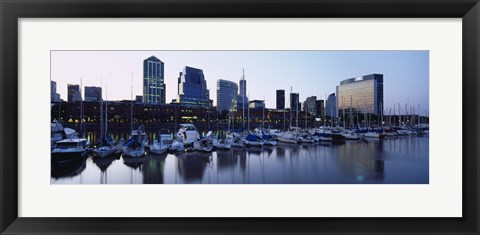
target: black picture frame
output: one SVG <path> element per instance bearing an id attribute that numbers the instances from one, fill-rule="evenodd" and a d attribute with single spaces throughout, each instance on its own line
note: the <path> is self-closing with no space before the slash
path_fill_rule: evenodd
<path id="1" fill-rule="evenodd" d="M 352 234 L 378 233 L 383 234 L 434 234 L 441 233 L 476 234 L 480 233 L 479 216 L 479 157 L 478 152 L 479 114 L 479 82 L 480 6 L 477 0 L 296 0 L 145 0 L 141 1 L 129 0 L 114 1 L 72 0 L 0 0 L 0 14 L 1 18 L 0 35 L 1 40 L 0 119 L 0 233 L 5 234 L 59 234 L 82 233 L 97 234 L 105 233 L 116 234 L 183 234 L 190 233 L 217 234 L 263 234 L 267 233 L 304 234 L 329 234 L 333 233 Z M 463 144 L 458 156 L 462 152 L 463 177 L 462 186 L 463 201 L 462 206 L 463 214 L 462 218 L 30 218 L 18 217 L 18 117 L 18 18 L 39 18 L 54 17 L 79 18 L 156 17 L 271 17 L 275 18 L 284 17 L 321 17 L 350 18 L 354 17 L 421 18 L 463 18 L 462 33 L 463 63 L 462 72 Z"/>

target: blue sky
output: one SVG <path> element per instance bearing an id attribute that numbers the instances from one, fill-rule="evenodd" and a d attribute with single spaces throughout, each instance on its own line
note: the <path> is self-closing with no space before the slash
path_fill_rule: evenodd
<path id="1" fill-rule="evenodd" d="M 268 108 L 275 108 L 275 90 L 284 88 L 288 94 L 291 86 L 294 93 L 300 93 L 300 98 L 302 102 L 309 96 L 315 96 L 322 99 L 327 95 L 335 92 L 336 86 L 344 79 L 375 73 L 384 74 L 384 103 L 387 110 L 400 103 L 402 108 L 407 104 L 418 109 L 419 104 L 421 114 L 428 112 L 429 98 L 429 51 L 424 51 L 52 51 L 51 58 L 51 79 L 57 82 L 57 91 L 65 101 L 67 94 L 67 84 L 79 84 L 82 76 L 83 86 L 99 86 L 103 83 L 108 85 L 108 100 L 130 99 L 131 75 L 133 71 L 133 95 L 142 95 L 142 88 L 143 60 L 154 54 L 165 63 L 165 76 L 167 88 L 167 103 L 176 97 L 178 76 L 185 66 L 189 66 L 203 69 L 212 100 L 216 103 L 216 80 L 223 79 L 238 82 L 244 69 L 247 82 L 247 91 L 252 99 L 265 99 Z"/>

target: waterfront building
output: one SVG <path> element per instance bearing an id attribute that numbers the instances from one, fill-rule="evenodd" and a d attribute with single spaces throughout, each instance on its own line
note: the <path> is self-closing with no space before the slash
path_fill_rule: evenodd
<path id="1" fill-rule="evenodd" d="M 299 100 L 299 93 L 291 93 L 290 96 L 290 110 L 293 112 L 300 111 L 301 106 Z"/>
<path id="2" fill-rule="evenodd" d="M 209 92 L 203 72 L 203 70 L 196 68 L 186 66 L 182 72 L 180 72 L 178 80 L 178 93 L 177 100 L 179 104 L 185 105 L 204 106 L 206 107 L 211 105 L 209 96 Z"/>
<path id="3" fill-rule="evenodd" d="M 61 102 L 60 96 L 61 95 L 57 93 L 56 84 L 56 82 L 55 81 L 51 81 L 51 102 Z"/>
<path id="4" fill-rule="evenodd" d="M 82 101 L 82 97 L 80 91 L 80 86 L 78 85 L 68 84 L 67 87 L 67 101 L 69 102 L 73 102 Z"/>
<path id="5" fill-rule="evenodd" d="M 315 116 L 317 117 L 321 117 L 322 119 L 325 113 L 324 100 L 316 100 L 315 105 Z"/>
<path id="6" fill-rule="evenodd" d="M 84 93 L 85 101 L 101 101 L 102 99 L 102 89 L 101 87 L 87 86 L 86 86 L 84 90 Z"/>
<path id="7" fill-rule="evenodd" d="M 335 118 L 338 116 L 337 113 L 337 109 L 336 102 L 337 102 L 336 98 L 335 93 L 333 93 L 329 95 L 326 102 L 325 113 L 326 111 L 326 116 Z"/>
<path id="8" fill-rule="evenodd" d="M 143 102 L 148 103 L 155 103 L 166 104 L 166 86 L 164 82 L 164 64 L 161 60 L 154 56 L 151 56 L 143 61 Z"/>
<path id="9" fill-rule="evenodd" d="M 303 107 L 303 111 L 307 111 L 307 113 L 311 114 L 315 114 L 316 112 L 316 105 L 317 97 L 315 96 L 310 96 L 312 97 L 308 97 L 304 103 Z"/>
<path id="10" fill-rule="evenodd" d="M 276 109 L 285 109 L 285 90 L 281 89 L 277 90 L 276 91 Z"/>
<path id="11" fill-rule="evenodd" d="M 232 100 L 236 99 L 237 97 L 236 98 L 238 91 L 238 85 L 234 82 L 221 79 L 217 80 L 217 110 L 220 112 L 224 110 L 230 110 L 232 105 Z"/>
<path id="12" fill-rule="evenodd" d="M 338 112 L 344 110 L 347 112 L 351 109 L 356 112 L 369 113 L 377 115 L 381 114 L 381 110 L 383 105 L 383 74 L 370 74 L 341 81 L 340 85 L 337 86 L 337 106 Z"/>
<path id="13" fill-rule="evenodd" d="M 260 109 L 264 108 L 265 104 L 264 100 L 251 100 L 253 101 L 249 101 L 249 108 L 252 109 Z"/>

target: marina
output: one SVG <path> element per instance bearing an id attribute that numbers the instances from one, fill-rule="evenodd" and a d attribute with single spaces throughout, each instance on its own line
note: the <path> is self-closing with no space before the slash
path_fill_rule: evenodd
<path id="1" fill-rule="evenodd" d="M 103 158 L 88 153 L 80 160 L 67 165 L 58 166 L 52 165 L 51 184 L 58 184 L 375 184 L 379 183 L 388 184 L 429 184 L 428 135 L 413 135 L 411 136 L 400 136 L 375 139 L 348 140 L 339 144 L 322 141 L 311 143 L 299 143 L 293 144 L 280 142 L 275 146 L 268 146 L 232 147 L 228 150 L 224 149 L 218 149 L 210 152 L 204 151 L 169 151 L 159 155 L 148 151 L 141 157 L 136 158 L 118 154 Z"/>

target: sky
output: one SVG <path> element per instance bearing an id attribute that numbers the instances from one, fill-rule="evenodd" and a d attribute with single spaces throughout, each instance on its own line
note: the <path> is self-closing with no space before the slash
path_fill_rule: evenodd
<path id="1" fill-rule="evenodd" d="M 51 80 L 57 81 L 57 91 L 63 100 L 67 100 L 67 84 L 80 84 L 81 77 L 83 86 L 103 86 L 103 98 L 110 100 L 131 100 L 131 85 L 133 72 L 133 96 L 142 94 L 143 60 L 153 55 L 165 63 L 166 103 L 176 98 L 178 76 L 185 66 L 195 67 L 203 70 L 211 98 L 216 106 L 216 83 L 218 79 L 230 80 L 239 83 L 244 68 L 247 82 L 247 92 L 250 100 L 256 99 L 265 100 L 267 108 L 276 108 L 276 89 L 286 89 L 286 106 L 290 105 L 287 96 L 291 88 L 294 93 L 300 93 L 300 102 L 311 96 L 317 96 L 317 99 L 324 99 L 328 95 L 336 92 L 336 87 L 342 80 L 374 73 L 384 74 L 384 107 L 391 110 L 401 104 L 402 110 L 406 105 L 412 106 L 422 114 L 428 113 L 429 103 L 429 51 L 424 51 L 51 51 Z"/>

